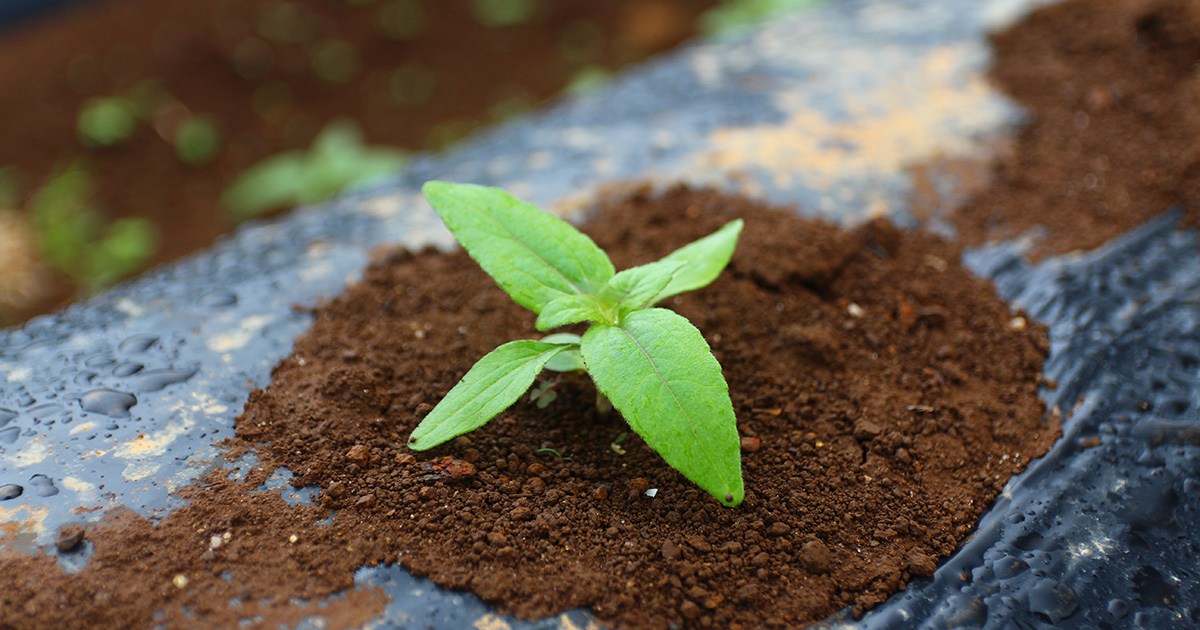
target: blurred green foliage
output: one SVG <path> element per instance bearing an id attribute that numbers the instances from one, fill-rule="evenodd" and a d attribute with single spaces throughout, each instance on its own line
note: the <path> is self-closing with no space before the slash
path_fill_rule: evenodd
<path id="1" fill-rule="evenodd" d="M 539 0 L 472 0 L 472 12 L 476 20 L 481 24 L 489 28 L 519 25 L 531 20 L 539 8 Z"/>
<path id="2" fill-rule="evenodd" d="M 118 145 L 129 139 L 136 129 L 140 116 L 139 108 L 133 100 L 123 97 L 98 97 L 87 100 L 82 106 L 77 118 L 77 130 L 82 142 L 88 145 L 106 147 Z"/>
<path id="3" fill-rule="evenodd" d="M 819 5 L 821 0 L 723 0 L 720 4 L 701 15 L 699 21 L 699 30 L 705 34 L 719 36 L 732 34 L 758 22 L 792 11 Z"/>
<path id="4" fill-rule="evenodd" d="M 407 154 L 399 149 L 364 147 L 361 131 L 353 122 L 343 120 L 330 123 L 320 133 L 307 151 L 287 151 L 263 160 L 244 171 L 223 196 L 224 204 L 235 219 L 245 220 L 275 209 L 314 203 L 331 198 L 346 188 L 364 184 L 400 170 L 407 163 Z"/>
<path id="5" fill-rule="evenodd" d="M 81 165 L 75 163 L 56 176 L 38 190 L 30 201 L 30 221 L 43 261 L 51 268 L 66 275 L 76 284 L 89 291 L 95 291 L 111 285 L 122 278 L 143 268 L 157 248 L 157 231 L 149 220 L 142 218 L 128 218 L 109 221 L 91 205 L 93 188 L 91 177 Z"/>
<path id="6" fill-rule="evenodd" d="M 213 117 L 198 114 L 187 119 L 177 129 L 174 136 L 174 144 L 177 157 L 183 162 L 192 166 L 201 166 L 208 163 L 214 159 L 221 146 L 221 137 L 219 129 Z"/>

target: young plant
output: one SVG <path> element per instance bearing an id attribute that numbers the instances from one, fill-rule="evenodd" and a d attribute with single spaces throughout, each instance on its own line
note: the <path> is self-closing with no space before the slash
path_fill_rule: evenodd
<path id="1" fill-rule="evenodd" d="M 517 401 L 545 368 L 587 371 L 600 391 L 632 427 L 666 462 L 729 507 L 740 504 L 744 495 L 736 421 L 721 368 L 699 330 L 676 312 L 653 306 L 663 299 L 710 284 L 731 259 L 743 223 L 739 219 L 655 262 L 616 273 L 608 257 L 591 239 L 568 224 L 497 188 L 429 181 L 422 191 L 467 253 L 519 304 L 537 313 L 536 328 L 541 331 L 585 321 L 592 324 L 582 336 L 565 333 L 504 344 L 480 359 L 413 431 L 408 445 L 415 450 L 426 450 L 479 427 Z"/>
<path id="2" fill-rule="evenodd" d="M 30 220 L 42 258 L 48 266 L 70 277 L 73 282 L 89 291 L 96 291 L 113 284 L 122 278 L 145 267 L 157 248 L 157 231 L 153 223 L 143 218 L 126 218 L 109 221 L 92 204 L 93 183 L 90 174 L 79 165 L 72 165 L 41 187 L 30 201 Z"/>
<path id="3" fill-rule="evenodd" d="M 253 165 L 239 176 L 223 196 L 224 204 L 236 220 L 246 220 L 274 209 L 323 201 L 348 188 L 368 184 L 382 177 L 399 171 L 407 161 L 407 154 L 400 150 L 364 146 L 361 131 L 353 121 L 337 120 L 327 125 L 314 140 L 308 151 L 288 151 L 275 155 Z"/>

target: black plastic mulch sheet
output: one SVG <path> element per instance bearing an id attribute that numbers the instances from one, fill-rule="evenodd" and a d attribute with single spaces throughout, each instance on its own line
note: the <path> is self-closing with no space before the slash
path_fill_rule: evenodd
<path id="1" fill-rule="evenodd" d="M 417 193 L 421 182 L 435 178 L 503 186 L 536 203 L 566 211 L 585 206 L 594 191 L 614 183 L 645 180 L 712 185 L 799 205 L 803 212 L 849 223 L 882 213 L 910 225 L 908 166 L 944 156 L 987 160 L 989 140 L 1013 132 L 1021 113 L 987 87 L 985 32 L 1030 10 L 1034 3 L 1017 0 L 840 1 L 785 18 L 729 41 L 689 47 L 634 70 L 592 95 L 474 138 L 448 154 L 420 158 L 408 172 L 381 186 L 324 207 L 302 210 L 279 222 L 251 225 L 204 252 L 52 315 L 0 332 L 0 520 L 17 524 L 19 534 L 8 543 L 56 555 L 66 571 L 87 563 L 88 549 L 60 555 L 51 544 L 60 525 L 103 516 L 73 514 L 74 507 L 127 507 L 145 515 L 163 514 L 177 504 L 170 491 L 187 485 L 217 461 L 214 443 L 233 434 L 233 418 L 310 322 L 292 307 L 337 294 L 363 269 L 370 248 L 387 243 L 451 245 L 452 241 Z M 1097 250 L 1028 264 L 1021 241 L 970 252 L 967 262 L 1015 305 L 1051 327 L 1052 352 L 1044 372 L 1059 387 L 1044 393 L 1047 404 L 1062 411 L 1065 437 L 1010 484 L 965 546 L 936 572 L 858 620 L 838 615 L 824 623 L 845 628 L 1200 628 L 1200 259 L 1195 233 L 1177 230 L 1178 216 L 1168 215 Z M 359 584 L 383 587 L 393 600 L 374 628 L 463 628 L 484 620 L 517 628 L 571 628 L 594 624 L 583 610 L 535 623 L 503 617 L 470 595 L 446 592 L 393 566 L 362 569 Z M 281 472 L 266 485 L 295 501 L 310 500 L 311 490 L 293 491 Z M 938 178 L 946 205 L 956 201 L 956 183 L 948 176 Z"/>

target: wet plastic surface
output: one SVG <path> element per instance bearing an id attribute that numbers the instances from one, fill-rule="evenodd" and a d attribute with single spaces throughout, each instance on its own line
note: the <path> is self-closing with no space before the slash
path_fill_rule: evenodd
<path id="1" fill-rule="evenodd" d="M 171 490 L 187 485 L 218 461 L 214 443 L 232 434 L 233 418 L 310 322 L 292 307 L 337 294 L 360 272 L 373 245 L 399 243 L 449 245 L 452 241 L 417 193 L 420 182 L 433 178 L 501 185 L 539 204 L 570 212 L 606 185 L 629 180 L 684 181 L 741 190 L 849 223 L 880 212 L 908 222 L 908 165 L 947 155 L 987 160 L 989 139 L 1011 132 L 1020 114 L 985 86 L 985 31 L 1033 4 L 1017 0 L 844 1 L 777 22 L 739 41 L 695 47 L 639 68 L 588 100 L 565 105 L 474 139 L 452 154 L 420 159 L 410 172 L 388 185 L 324 208 L 300 211 L 282 222 L 250 226 L 207 251 L 79 305 L 0 333 L 0 521 L 17 524 L 18 535 L 8 543 L 24 548 L 51 544 L 60 525 L 103 515 L 73 515 L 73 508 L 126 506 L 148 516 L 174 507 Z M 826 623 L 861 628 L 1168 628 L 1200 625 L 1200 276 L 1196 234 L 1180 232 L 1170 215 L 1095 252 L 1026 264 L 1019 244 L 1000 244 L 969 255 L 972 268 L 996 281 L 1003 295 L 1051 328 L 1052 352 L 1045 375 L 1059 385 L 1044 396 L 1062 411 L 1065 438 L 1010 484 L 970 541 L 929 580 L 915 584 L 860 620 L 837 617 Z M 393 599 L 376 628 L 462 628 L 483 619 L 516 628 L 569 628 L 593 624 L 583 611 L 535 623 L 500 617 L 471 595 L 448 593 L 394 566 L 361 569 L 358 584 L 382 587 Z M 64 569 L 76 570 L 87 560 L 87 546 L 59 558 Z M 305 500 L 279 477 L 267 489 Z M 939 181 L 953 201 L 957 182 Z"/>

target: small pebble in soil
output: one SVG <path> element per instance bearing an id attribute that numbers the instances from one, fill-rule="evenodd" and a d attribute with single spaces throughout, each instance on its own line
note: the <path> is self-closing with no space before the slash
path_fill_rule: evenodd
<path id="1" fill-rule="evenodd" d="M 476 467 L 468 461 L 447 456 L 442 456 L 422 463 L 424 473 L 422 480 L 428 482 L 450 482 L 463 480 L 476 476 Z"/>
<path id="2" fill-rule="evenodd" d="M 660 551 L 662 557 L 666 560 L 670 561 L 677 560 L 681 557 L 682 553 L 679 547 L 675 543 L 670 540 L 663 541 Z"/>
<path id="3" fill-rule="evenodd" d="M 75 525 L 63 527 L 55 542 L 56 549 L 61 553 L 67 553 L 77 549 L 85 537 L 85 531 L 82 527 Z"/>
<path id="4" fill-rule="evenodd" d="M 638 493 L 644 493 L 649 489 L 650 485 L 648 481 L 644 478 L 639 477 L 631 480 L 630 483 L 630 487 Z"/>
<path id="5" fill-rule="evenodd" d="M 346 452 L 346 459 L 353 463 L 359 464 L 360 466 L 364 466 L 368 464 L 370 460 L 370 450 L 367 446 L 359 444 L 352 447 Z"/>
<path id="6" fill-rule="evenodd" d="M 610 486 L 603 484 L 597 485 L 593 491 L 593 498 L 597 500 L 602 501 L 608 498 L 610 490 Z"/>
<path id="7" fill-rule="evenodd" d="M 187 577 L 182 574 L 178 574 L 173 578 L 172 582 L 176 588 L 180 589 L 184 589 L 188 585 L 189 581 Z"/>
<path id="8" fill-rule="evenodd" d="M 742 437 L 740 443 L 741 450 L 750 453 L 757 452 L 761 447 L 761 442 L 759 438 L 749 437 Z"/>
<path id="9" fill-rule="evenodd" d="M 803 544 L 800 551 L 801 555 L 800 560 L 805 569 L 812 573 L 824 573 L 828 571 L 832 562 L 832 557 L 830 552 L 824 543 L 818 540 L 813 540 Z"/>

